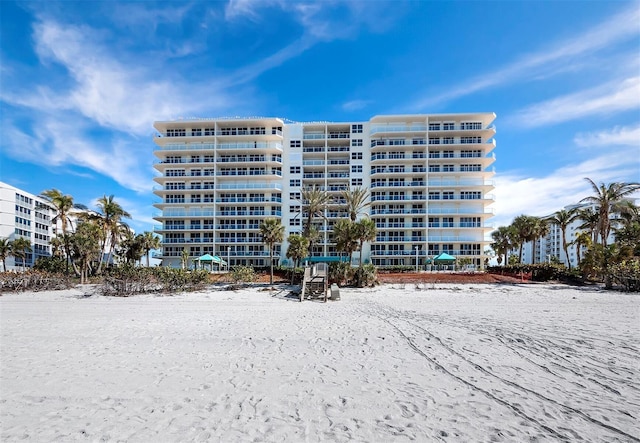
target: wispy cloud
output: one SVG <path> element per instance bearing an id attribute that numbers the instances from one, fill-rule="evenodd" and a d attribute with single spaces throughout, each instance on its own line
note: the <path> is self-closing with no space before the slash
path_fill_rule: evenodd
<path id="1" fill-rule="evenodd" d="M 349 101 L 342 104 L 341 107 L 344 111 L 354 111 L 362 109 L 366 107 L 373 102 L 370 100 L 351 100 L 353 101 Z"/>
<path id="2" fill-rule="evenodd" d="M 574 142 L 577 146 L 587 148 L 596 147 L 594 148 L 620 146 L 626 146 L 638 148 L 636 154 L 640 154 L 640 125 L 635 126 L 630 126 L 616 127 L 610 130 L 606 130 L 598 132 L 580 133 L 574 137 Z M 636 155 L 635 161 L 638 162 L 639 155 Z"/>
<path id="3" fill-rule="evenodd" d="M 563 96 L 532 105 L 518 112 L 511 118 L 509 123 L 525 127 L 533 127 L 564 122 L 590 116 L 606 114 L 610 115 L 617 112 L 640 108 L 640 76 L 619 81 L 614 81 L 594 88 Z"/>
<path id="4" fill-rule="evenodd" d="M 466 80 L 462 86 L 449 88 L 448 92 L 436 95 L 430 94 L 414 103 L 413 108 L 424 109 L 490 88 L 540 76 L 547 77 L 555 73 L 564 72 L 574 63 L 583 63 L 579 58 L 585 54 L 591 54 L 609 46 L 636 37 L 640 34 L 640 3 L 634 2 L 631 7 L 612 17 L 592 29 L 534 53 L 525 56 L 495 71 L 481 76 Z M 638 57 L 636 52 L 633 57 Z"/>
<path id="5" fill-rule="evenodd" d="M 494 192 L 496 199 L 494 206 L 497 217 L 491 221 L 495 226 L 506 225 L 510 224 L 514 217 L 521 214 L 540 216 L 548 215 L 562 208 L 567 205 L 574 204 L 591 193 L 590 186 L 582 179 L 588 177 L 597 182 L 630 181 L 638 176 L 638 163 L 629 159 L 637 159 L 637 150 L 632 147 L 627 147 L 609 151 L 605 154 L 557 169 L 546 175 L 529 177 L 516 172 L 501 172 L 496 179 L 496 188 Z"/>

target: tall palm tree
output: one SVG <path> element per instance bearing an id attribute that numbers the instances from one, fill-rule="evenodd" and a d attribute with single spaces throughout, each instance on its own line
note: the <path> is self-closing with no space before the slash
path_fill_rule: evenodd
<path id="1" fill-rule="evenodd" d="M 7 272 L 6 265 L 6 258 L 10 256 L 12 253 L 12 241 L 11 241 L 7 238 L 0 238 L 0 259 L 1 261 L 2 259 L 4 272 Z"/>
<path id="2" fill-rule="evenodd" d="M 608 239 L 611 229 L 611 222 L 610 217 L 611 213 L 617 211 L 623 198 L 635 192 L 640 189 L 640 183 L 630 183 L 614 182 L 607 185 L 603 183 L 599 185 L 589 178 L 585 178 L 591 185 L 594 195 L 583 198 L 581 202 L 589 203 L 595 205 L 599 214 L 598 231 L 602 245 L 606 249 Z"/>
<path id="3" fill-rule="evenodd" d="M 98 199 L 98 207 L 100 211 L 100 215 L 103 221 L 103 237 L 105 244 L 108 240 L 109 248 L 106 262 L 110 262 L 115 248 L 124 234 L 122 226 L 126 226 L 122 221 L 123 218 L 131 218 L 130 214 L 123 209 L 120 204 L 116 202 L 113 195 L 107 196 L 105 195 Z M 100 273 L 104 259 L 104 249 L 105 245 L 103 243 L 103 247 L 97 273 Z"/>
<path id="4" fill-rule="evenodd" d="M 587 230 L 591 238 L 593 244 L 597 241 L 598 231 L 599 216 L 598 212 L 589 207 L 577 209 L 577 219 L 582 222 L 578 227 L 578 229 Z"/>
<path id="5" fill-rule="evenodd" d="M 351 188 L 348 190 L 344 190 L 341 194 L 345 202 L 346 211 L 349 215 L 349 219 L 353 222 L 355 222 L 358 215 L 364 213 L 365 208 L 370 205 L 369 196 L 370 198 L 367 188 L 361 188 Z"/>
<path id="6" fill-rule="evenodd" d="M 64 239 L 72 222 L 70 218 L 70 214 L 73 209 L 86 209 L 86 206 L 81 204 L 75 203 L 72 196 L 63 194 L 60 190 L 54 188 L 44 191 L 40 194 L 53 205 L 56 211 L 56 215 L 51 221 L 55 223 L 60 220 L 62 231 L 62 238 Z M 67 258 L 67 271 L 70 259 L 69 242 L 64 242 L 64 251 Z"/>
<path id="7" fill-rule="evenodd" d="M 305 237 L 301 235 L 297 234 L 290 234 L 287 240 L 289 244 L 286 254 L 286 257 L 294 261 L 294 271 L 292 274 L 292 280 L 291 284 L 293 284 L 293 280 L 295 275 L 295 269 L 298 265 L 299 261 L 303 259 L 308 253 L 309 244 L 309 240 Z"/>
<path id="8" fill-rule="evenodd" d="M 511 226 L 513 230 L 514 239 L 519 247 L 519 263 L 522 263 L 523 247 L 525 243 L 533 240 L 536 222 L 535 217 L 524 215 L 520 215 L 515 218 Z"/>
<path id="9" fill-rule="evenodd" d="M 356 227 L 356 223 L 348 219 L 339 219 L 333 227 L 333 238 L 336 244 L 336 249 L 340 252 L 346 252 L 349 256 L 349 263 L 352 263 L 352 255 L 358 248 L 358 241 Z"/>
<path id="10" fill-rule="evenodd" d="M 146 257 L 146 263 L 148 268 L 150 265 L 150 259 L 149 255 L 151 250 L 159 249 L 161 246 L 161 242 L 159 237 L 153 234 L 153 232 L 145 231 L 142 235 L 142 244 L 144 252 Z"/>
<path id="11" fill-rule="evenodd" d="M 331 203 L 331 197 L 327 192 L 314 185 L 313 187 L 307 187 L 302 189 L 301 196 L 302 210 L 304 215 L 306 215 L 306 221 L 303 227 L 303 235 L 310 240 L 309 247 L 309 253 L 310 253 L 317 236 L 317 230 L 314 236 L 314 228 L 313 223 L 315 218 L 319 217 L 324 219 L 327 206 Z"/>
<path id="12" fill-rule="evenodd" d="M 515 246 L 512 243 L 513 232 L 511 228 L 507 226 L 501 226 L 491 233 L 493 241 L 491 244 L 491 248 L 495 251 L 497 256 L 498 264 L 504 263 L 505 266 L 507 265 L 507 252 Z M 502 256 L 504 256 L 504 262 L 502 260 Z"/>
<path id="13" fill-rule="evenodd" d="M 618 227 L 613 228 L 615 240 L 624 248 L 628 248 L 632 251 L 634 256 L 640 256 L 640 207 L 635 205 L 631 201 L 626 201 L 621 204 L 619 210 Z"/>
<path id="14" fill-rule="evenodd" d="M 547 220 L 543 218 L 533 217 L 532 220 L 532 233 L 531 237 L 532 245 L 532 264 L 535 263 L 536 251 L 536 246 L 537 240 L 548 235 L 550 229 Z"/>
<path id="15" fill-rule="evenodd" d="M 270 284 L 273 284 L 273 253 L 275 245 L 282 242 L 284 239 L 284 233 L 285 229 L 280 219 L 272 218 L 266 218 L 260 226 L 260 231 L 264 243 L 269 247 L 270 267 Z"/>
<path id="16" fill-rule="evenodd" d="M 573 243 L 576 249 L 577 263 L 578 268 L 580 267 L 581 257 L 581 250 L 583 246 L 588 247 L 592 244 L 592 237 L 590 233 L 585 231 L 580 231 L 582 232 L 577 233 L 576 237 Z"/>
<path id="17" fill-rule="evenodd" d="M 578 215 L 575 209 L 567 210 L 563 209 L 555 212 L 554 214 L 547 218 L 548 221 L 554 224 L 558 225 L 561 231 L 562 241 L 562 246 L 565 256 L 567 263 L 568 269 L 571 270 L 571 262 L 569 258 L 568 249 L 568 244 L 566 238 L 566 231 L 568 226 L 576 219 Z"/>
<path id="18" fill-rule="evenodd" d="M 26 269 L 26 257 L 29 252 L 32 252 L 32 249 L 30 240 L 23 237 L 18 237 L 12 241 L 12 246 L 11 248 L 13 256 L 21 259 L 23 271 Z"/>
<path id="19" fill-rule="evenodd" d="M 364 218 L 355 223 L 356 238 L 359 240 L 359 244 L 360 254 L 359 260 L 360 262 L 359 267 L 362 267 L 363 263 L 362 259 L 363 247 L 364 243 L 368 241 L 374 241 L 376 237 L 377 229 L 374 221 L 368 218 Z"/>

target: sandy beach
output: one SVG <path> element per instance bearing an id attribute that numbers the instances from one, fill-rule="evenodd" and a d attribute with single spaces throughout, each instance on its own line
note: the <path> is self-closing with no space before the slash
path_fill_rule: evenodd
<path id="1" fill-rule="evenodd" d="M 85 296 L 86 289 L 38 293 L 4 294 L 0 299 L 0 439 L 4 441 L 104 441 L 108 442 L 193 441 L 310 441 L 457 441 L 472 442 L 571 441 L 640 442 L 640 299 L 637 295 L 555 285 L 439 285 L 389 284 L 371 289 L 341 289 L 341 302 L 298 302 L 284 289 L 271 292 L 253 289 L 125 298 Z"/>

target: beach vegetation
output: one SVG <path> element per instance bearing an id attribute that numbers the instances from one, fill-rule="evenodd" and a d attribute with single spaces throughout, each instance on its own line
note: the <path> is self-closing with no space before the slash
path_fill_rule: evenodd
<path id="1" fill-rule="evenodd" d="M 246 284 L 254 282 L 257 280 L 257 273 L 253 267 L 249 266 L 238 265 L 231 268 L 231 277 L 232 281 L 236 284 Z"/>
<path id="2" fill-rule="evenodd" d="M 289 245 L 286 254 L 286 258 L 293 260 L 293 271 L 291 277 L 291 284 L 295 283 L 294 282 L 294 278 L 296 274 L 296 269 L 300 263 L 300 261 L 306 257 L 308 252 L 309 244 L 309 240 L 305 237 L 301 235 L 297 234 L 290 234 L 287 240 Z"/>
<path id="3" fill-rule="evenodd" d="M 58 273 L 62 274 L 66 273 L 66 269 L 67 261 L 63 257 L 57 256 L 52 256 L 48 257 L 39 257 L 36 261 L 33 268 L 35 270 L 43 271 L 53 273 Z"/>
<path id="4" fill-rule="evenodd" d="M 0 291 L 10 291 L 14 292 L 21 291 L 37 291 L 58 290 L 69 289 L 75 284 L 67 273 L 50 272 L 39 270 L 30 269 L 23 272 L 4 272 L 0 273 Z"/>
<path id="5" fill-rule="evenodd" d="M 113 195 L 108 196 L 104 195 L 98 199 L 97 206 L 99 210 L 98 216 L 102 230 L 100 250 L 101 254 L 98 266 L 97 273 L 100 274 L 105 258 L 105 249 L 107 249 L 106 258 L 106 262 L 110 263 L 116 247 L 129 231 L 128 227 L 122 220 L 126 218 L 131 218 L 131 216 L 115 199 Z"/>
<path id="6" fill-rule="evenodd" d="M 205 270 L 196 270 L 190 271 L 167 267 L 137 267 L 131 263 L 123 263 L 109 268 L 103 275 L 100 290 L 103 295 L 112 296 L 127 296 L 145 293 L 171 293 L 200 290 L 208 284 L 209 271 Z"/>
<path id="7" fill-rule="evenodd" d="M 374 241 L 376 237 L 377 229 L 374 221 L 368 218 L 363 218 L 355 223 L 355 236 L 359 242 L 360 257 L 359 258 L 359 266 L 362 267 L 363 263 L 362 256 L 364 243 L 367 242 Z"/>
<path id="8" fill-rule="evenodd" d="M 341 191 L 341 195 L 344 202 L 345 209 L 349 216 L 349 220 L 354 223 L 357 219 L 358 215 L 364 214 L 365 209 L 370 205 L 369 197 L 370 196 L 367 188 L 356 187 Z"/>
<path id="9" fill-rule="evenodd" d="M 335 224 L 334 223 L 332 237 L 333 235 L 333 241 L 336 245 L 336 251 L 349 255 L 349 263 L 352 262 L 353 253 L 358 250 L 359 244 L 357 226 L 356 222 L 346 218 L 338 220 Z"/>
<path id="10" fill-rule="evenodd" d="M 562 247 L 565 254 L 565 257 L 569 257 L 568 249 L 568 245 L 566 231 L 569 225 L 577 218 L 577 214 L 575 210 L 567 210 L 564 209 L 557 211 L 551 216 L 546 219 L 549 222 L 558 225 L 561 231 L 562 243 Z M 569 260 L 568 264 L 568 268 L 571 269 L 571 264 Z"/>
<path id="11" fill-rule="evenodd" d="M 69 270 L 69 263 L 71 256 L 69 238 L 67 235 L 69 231 L 69 227 L 71 227 L 71 231 L 73 231 L 72 221 L 70 215 L 74 209 L 79 210 L 85 210 L 87 209 L 85 205 L 74 202 L 73 196 L 67 194 L 63 194 L 60 190 L 54 188 L 41 192 L 41 196 L 50 202 L 55 208 L 56 214 L 52 219 L 53 224 L 59 221 L 62 229 L 62 232 L 58 238 L 60 239 L 66 258 L 66 269 Z"/>
<path id="12" fill-rule="evenodd" d="M 285 228 L 282 224 L 280 219 L 272 218 L 267 218 L 260 224 L 259 228 L 263 243 L 268 247 L 270 263 L 270 284 L 273 284 L 273 254 L 276 245 L 282 243 L 284 239 Z"/>
<path id="13" fill-rule="evenodd" d="M 26 268 L 26 262 L 27 254 L 32 252 L 32 248 L 30 240 L 24 237 L 16 237 L 12 242 L 11 250 L 13 255 L 16 259 L 20 259 L 22 266 L 23 272 Z"/>
<path id="14" fill-rule="evenodd" d="M 325 191 L 315 185 L 311 187 L 306 187 L 301 190 L 301 198 L 302 214 L 306 218 L 303 224 L 303 235 L 310 240 L 308 252 L 310 256 L 314 244 L 318 241 L 319 232 L 314 225 L 315 218 L 326 219 L 325 215 L 325 211 L 332 201 L 332 197 Z"/>
<path id="15" fill-rule="evenodd" d="M 1 260 L 3 264 L 3 269 L 5 273 L 7 271 L 6 266 L 6 260 L 12 253 L 12 242 L 7 238 L 0 238 L 0 260 Z"/>

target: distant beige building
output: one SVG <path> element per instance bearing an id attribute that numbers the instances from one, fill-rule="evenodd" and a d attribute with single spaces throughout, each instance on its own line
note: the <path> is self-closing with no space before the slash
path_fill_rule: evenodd
<path id="1" fill-rule="evenodd" d="M 336 205 L 328 208 L 320 227 L 322 241 L 313 249 L 312 258 L 318 260 L 337 260 L 339 255 L 332 237 L 332 225 L 347 215 L 338 206 L 341 190 L 365 186 L 372 193 L 366 215 L 376 222 L 378 233 L 375 241 L 364 246 L 363 259 L 379 266 L 406 265 L 425 264 L 427 258 L 443 252 L 469 260 L 481 267 L 485 260 L 486 234 L 492 229 L 486 222 L 492 215 L 492 170 L 495 128 L 493 113 L 466 114 L 377 116 L 365 122 L 332 123 L 326 122 L 297 123 L 275 118 L 198 119 L 155 122 L 157 186 L 153 192 L 161 199 L 154 205 L 160 210 L 154 217 L 160 224 L 154 230 L 163 236 L 162 260 L 164 265 L 179 266 L 181 251 L 186 248 L 192 258 L 207 253 L 229 259 L 231 265 L 246 264 L 261 266 L 268 264 L 268 251 L 262 242 L 258 227 L 266 217 L 280 217 L 288 235 L 301 232 L 303 220 L 300 198 L 303 187 L 316 186 L 333 195 Z M 286 241 L 278 259 L 285 264 Z"/>

